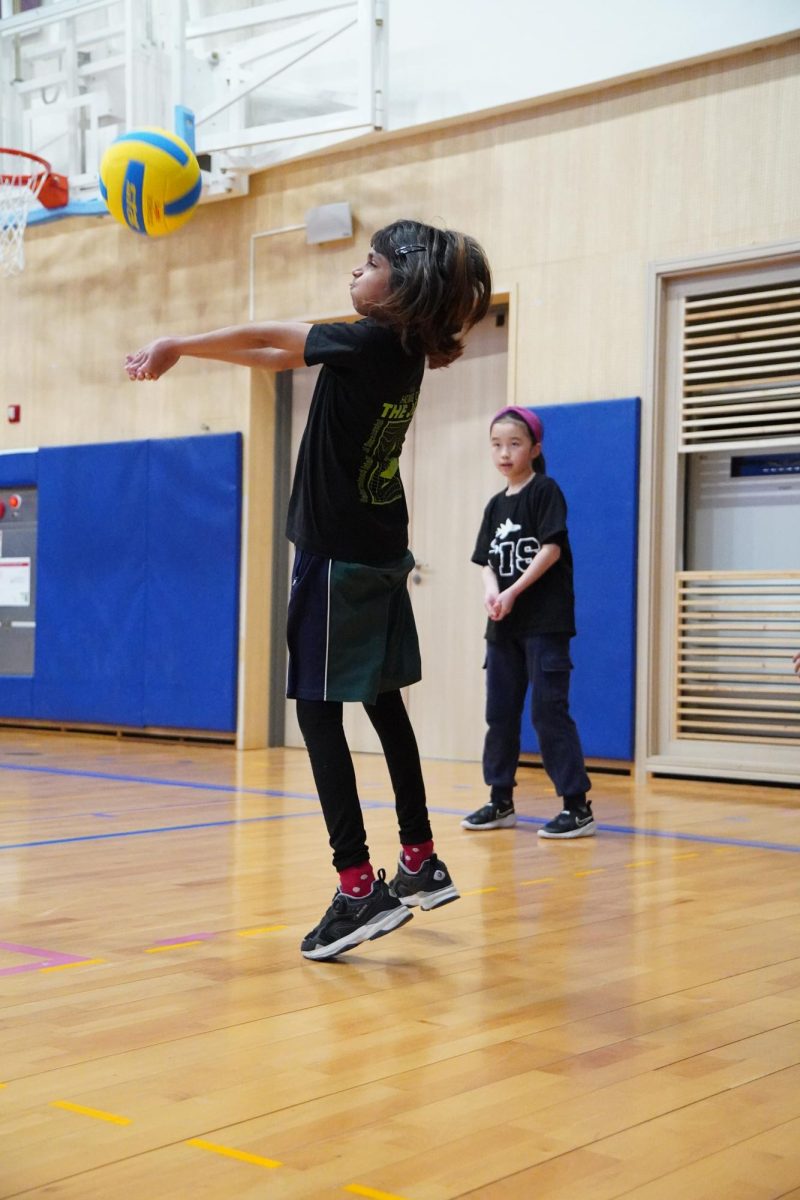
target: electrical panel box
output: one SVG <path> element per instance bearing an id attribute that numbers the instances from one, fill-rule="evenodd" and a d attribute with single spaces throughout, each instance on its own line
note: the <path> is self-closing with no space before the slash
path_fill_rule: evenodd
<path id="1" fill-rule="evenodd" d="M 0 488 L 0 675 L 24 676 L 33 674 L 36 619 L 36 556 L 38 517 L 38 495 L 36 487 Z"/>
<path id="2" fill-rule="evenodd" d="M 794 468 L 800 463 L 798 454 L 761 454 L 749 456 L 731 456 L 728 451 L 710 451 L 686 456 L 686 504 L 684 569 L 692 571 L 780 571 L 800 569 L 800 472 Z"/>
<path id="3" fill-rule="evenodd" d="M 732 478 L 751 476 L 800 475 L 800 452 L 790 454 L 762 454 L 731 458 L 731 468 L 730 473 Z"/>

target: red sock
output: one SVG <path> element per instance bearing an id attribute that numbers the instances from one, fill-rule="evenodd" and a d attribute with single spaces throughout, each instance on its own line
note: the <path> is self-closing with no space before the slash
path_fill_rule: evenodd
<path id="1" fill-rule="evenodd" d="M 357 898 L 362 898 L 370 892 L 375 878 L 374 872 L 369 859 L 356 866 L 346 868 L 339 872 L 339 885 L 340 891 L 347 895 Z"/>
<path id="2" fill-rule="evenodd" d="M 402 862 L 406 869 L 412 873 L 416 873 L 424 862 L 432 856 L 434 848 L 433 840 L 429 840 L 415 845 L 402 845 Z"/>

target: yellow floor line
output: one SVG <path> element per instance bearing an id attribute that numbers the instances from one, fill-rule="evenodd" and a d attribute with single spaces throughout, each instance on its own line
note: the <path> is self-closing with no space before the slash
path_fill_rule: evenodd
<path id="1" fill-rule="evenodd" d="M 601 873 L 605 871 L 605 868 L 596 868 L 594 869 L 588 869 L 578 872 L 574 872 L 574 877 L 580 878 L 592 875 L 597 873 Z"/>
<path id="2" fill-rule="evenodd" d="M 541 877 L 530 880 L 520 881 L 520 886 L 530 886 L 542 883 L 554 882 L 554 877 Z"/>
<path id="3" fill-rule="evenodd" d="M 145 949 L 145 953 L 155 953 L 204 944 L 206 939 L 197 939 L 188 941 L 172 943 L 167 945 L 162 945 L 151 947 Z"/>
<path id="4" fill-rule="evenodd" d="M 120 1125 L 127 1125 L 131 1123 L 131 1119 L 129 1118 L 65 1101 L 53 1101 L 50 1105 L 82 1115 L 88 1116 Z"/>
<path id="5" fill-rule="evenodd" d="M 462 896 L 471 896 L 489 893 L 498 891 L 498 887 L 487 887 L 489 888 L 475 889 L 462 892 Z"/>
<path id="6" fill-rule="evenodd" d="M 283 1166 L 281 1162 L 220 1145 L 201 1139 L 188 1139 L 186 1144 L 200 1148 L 228 1157 L 269 1168 L 276 1168 Z"/>
<path id="7" fill-rule="evenodd" d="M 639 860 L 624 864 L 626 869 L 635 869 L 653 864 L 656 860 Z"/>
<path id="8" fill-rule="evenodd" d="M 405 1200 L 405 1198 L 393 1193 L 389 1193 L 355 1184 L 345 1186 L 343 1190 L 352 1194 L 364 1197 L 370 1198 L 370 1200 Z"/>
<path id="9" fill-rule="evenodd" d="M 256 936 L 260 934 L 282 930 L 288 927 L 282 924 L 277 924 L 256 928 L 237 931 L 237 936 L 244 937 Z"/>

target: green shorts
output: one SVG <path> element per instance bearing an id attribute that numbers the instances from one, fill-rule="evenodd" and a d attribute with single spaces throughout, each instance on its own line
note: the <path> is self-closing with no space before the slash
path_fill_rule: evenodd
<path id="1" fill-rule="evenodd" d="M 399 561 L 377 567 L 331 560 L 299 549 L 295 554 L 287 626 L 289 657 L 287 697 L 309 700 L 351 701 L 374 704 L 379 694 L 408 686 L 421 678 L 419 643 L 406 580 L 415 562 L 410 551 Z"/>

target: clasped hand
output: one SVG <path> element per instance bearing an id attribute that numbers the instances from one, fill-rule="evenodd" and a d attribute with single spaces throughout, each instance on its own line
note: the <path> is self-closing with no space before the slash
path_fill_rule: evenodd
<path id="1" fill-rule="evenodd" d="M 489 595 L 485 599 L 485 607 L 490 619 L 494 621 L 500 621 L 506 617 L 511 611 L 514 605 L 515 595 L 508 589 L 494 596 Z"/>
<path id="2" fill-rule="evenodd" d="M 178 362 L 180 356 L 172 341 L 166 338 L 160 338 L 148 344 L 134 353 L 126 355 L 125 364 L 125 369 L 131 381 L 155 381 Z"/>

